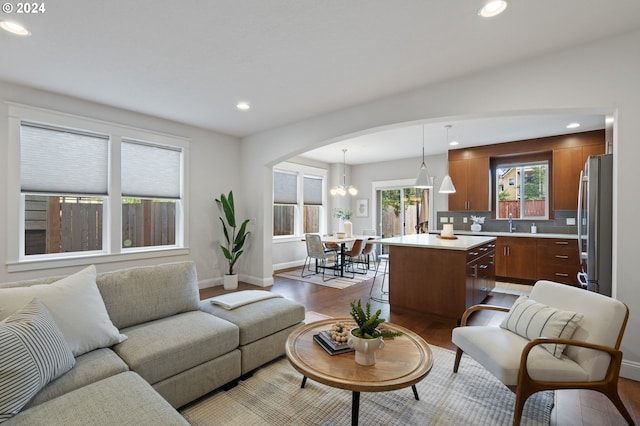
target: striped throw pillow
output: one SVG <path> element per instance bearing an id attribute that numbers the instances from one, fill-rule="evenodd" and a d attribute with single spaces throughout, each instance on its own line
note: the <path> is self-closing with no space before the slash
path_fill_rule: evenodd
<path id="1" fill-rule="evenodd" d="M 62 334 L 55 323 L 46 307 L 35 298 L 19 311 L 0 322 L 0 424 L 20 411 L 40 389 L 72 368 L 75 363 L 75 359 Z"/>
<path id="2" fill-rule="evenodd" d="M 570 339 L 583 315 L 575 312 L 565 311 L 539 303 L 526 296 L 520 296 L 514 303 L 508 315 L 503 321 L 500 326 L 529 340 L 541 337 Z M 547 344 L 542 346 L 557 358 L 561 358 L 566 345 L 560 344 Z"/>

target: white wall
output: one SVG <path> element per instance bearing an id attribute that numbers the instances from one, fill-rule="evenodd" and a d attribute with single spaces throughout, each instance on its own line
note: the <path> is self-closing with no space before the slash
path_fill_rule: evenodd
<path id="1" fill-rule="evenodd" d="M 271 222 L 270 194 L 271 182 L 270 165 L 313 148 L 339 140 L 351 134 L 395 123 L 419 120 L 483 114 L 498 114 L 508 111 L 535 111 L 574 108 L 596 109 L 600 113 L 613 111 L 617 114 L 614 135 L 614 285 L 617 297 L 629 306 L 631 313 L 622 347 L 624 354 L 623 375 L 640 380 L 640 291 L 635 267 L 640 230 L 636 223 L 640 202 L 637 197 L 637 164 L 640 157 L 640 94 L 637 77 L 640 73 L 640 56 L 635 53 L 640 43 L 640 32 L 636 32 L 531 60 L 505 66 L 346 109 L 254 135 L 243 140 L 242 157 L 244 196 L 249 210 L 258 223 L 253 246 L 248 253 L 250 273 L 256 284 L 268 285 L 272 283 Z M 262 194 L 256 194 L 253 182 L 262 182 Z"/>
<path id="2" fill-rule="evenodd" d="M 201 287 L 221 282 L 222 271 L 219 266 L 223 260 L 217 242 L 222 236 L 214 198 L 231 189 L 238 191 L 240 144 L 238 139 L 148 116 L 21 86 L 0 82 L 0 198 L 3 202 L 0 208 L 0 259 L 2 266 L 0 270 L 0 282 L 67 274 L 77 271 L 81 267 L 71 267 L 8 273 L 7 268 L 7 231 L 18 226 L 7 221 L 7 210 L 16 206 L 7 203 L 7 184 L 8 110 L 7 101 L 51 110 L 179 136 L 190 139 L 190 167 L 188 171 L 190 184 L 189 207 L 186 218 L 189 222 L 189 255 L 111 263 L 100 263 L 95 266 L 100 271 L 190 259 L 196 261 Z M 242 209 L 243 201 L 239 200 L 239 208 Z"/>

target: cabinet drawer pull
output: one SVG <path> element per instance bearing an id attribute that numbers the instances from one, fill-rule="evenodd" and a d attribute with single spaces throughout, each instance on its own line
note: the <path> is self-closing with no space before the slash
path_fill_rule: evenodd
<path id="1" fill-rule="evenodd" d="M 479 254 L 476 252 L 469 252 L 469 255 L 475 256 Z"/>
<path id="2" fill-rule="evenodd" d="M 486 247 L 482 247 L 478 249 L 481 251 L 486 251 L 489 249 Z"/>
<path id="3" fill-rule="evenodd" d="M 570 257 L 567 255 L 555 255 L 556 258 L 564 259 L 568 259 Z"/>
<path id="4" fill-rule="evenodd" d="M 488 265 L 484 264 L 482 265 L 480 265 L 479 268 L 482 269 L 487 269 L 488 267 Z"/>
<path id="5" fill-rule="evenodd" d="M 558 245 L 567 245 L 570 244 L 566 241 L 556 241 L 555 244 Z"/>
<path id="6" fill-rule="evenodd" d="M 560 273 L 556 272 L 555 275 L 558 276 L 563 277 L 567 277 L 570 276 L 566 273 Z"/>

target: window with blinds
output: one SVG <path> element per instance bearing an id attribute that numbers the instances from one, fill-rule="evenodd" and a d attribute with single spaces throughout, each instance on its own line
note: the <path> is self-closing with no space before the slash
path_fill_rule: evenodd
<path id="1" fill-rule="evenodd" d="M 179 246 L 179 233 L 183 226 L 181 212 L 183 196 L 183 147 L 159 144 L 127 138 L 121 134 L 108 134 L 23 120 L 19 124 L 19 168 L 20 190 L 23 200 L 21 231 L 24 237 L 20 256 L 51 255 L 72 255 L 79 252 L 111 253 L 110 248 L 104 241 L 121 241 L 120 247 L 124 249 Z M 109 213 L 119 211 L 121 216 L 112 218 Z M 120 157 L 114 157 L 113 152 L 120 152 Z M 114 171 L 121 174 L 114 179 Z M 115 204 L 116 209 L 106 207 Z"/>
<path id="2" fill-rule="evenodd" d="M 303 233 L 320 233 L 320 223 L 322 207 L 322 178 L 313 176 L 303 176 Z"/>
<path id="3" fill-rule="evenodd" d="M 24 255 L 35 255 L 74 252 L 103 251 L 104 211 L 104 199 L 108 194 L 108 168 L 109 136 L 27 122 L 23 122 L 20 127 L 20 188 L 24 198 Z"/>
<path id="4" fill-rule="evenodd" d="M 274 237 L 291 236 L 300 236 L 306 233 L 319 233 L 326 228 L 326 220 L 323 216 L 323 198 L 326 179 L 324 170 L 290 163 L 281 163 L 278 168 L 273 171 L 273 233 Z"/>
<path id="5" fill-rule="evenodd" d="M 273 236 L 291 236 L 296 234 L 295 229 L 296 214 L 298 199 L 298 174 L 285 171 L 274 171 L 273 181 L 274 183 L 274 192 L 273 196 L 274 200 L 273 213 Z"/>
<path id="6" fill-rule="evenodd" d="M 122 247 L 126 249 L 139 247 L 172 246 L 176 244 L 176 217 L 181 197 L 181 158 L 182 152 L 180 148 L 157 145 L 140 141 L 123 139 L 121 147 L 122 228 Z"/>

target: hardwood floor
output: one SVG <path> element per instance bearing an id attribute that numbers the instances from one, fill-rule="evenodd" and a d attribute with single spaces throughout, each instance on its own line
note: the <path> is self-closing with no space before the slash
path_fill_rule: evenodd
<path id="1" fill-rule="evenodd" d="M 274 276 L 274 285 L 263 290 L 273 291 L 305 305 L 306 310 L 334 317 L 349 317 L 349 302 L 360 298 L 363 303 L 367 301 L 372 281 L 360 283 L 342 290 Z M 610 401 L 604 396 L 596 392 L 583 390 L 556 391 L 556 401 L 552 414 L 551 426 L 593 425 L 604 426 L 625 425 L 625 421 Z M 381 309 L 385 319 L 410 329 L 422 336 L 430 344 L 454 350 L 455 346 L 451 341 L 451 331 L 456 325 L 454 321 L 412 313 L 404 313 L 390 312 L 389 305 L 373 301 L 371 305 L 372 309 Z M 619 391 L 622 399 L 637 424 L 640 418 L 640 382 L 620 378 Z M 482 312 L 472 318 L 472 323 L 480 325 L 497 324 L 502 320 L 504 314 L 496 312 Z M 493 292 L 484 303 L 510 307 L 517 296 Z M 202 299 L 230 292 L 224 290 L 222 286 L 201 289 L 200 294 Z M 250 284 L 240 283 L 237 290 L 260 289 Z"/>

